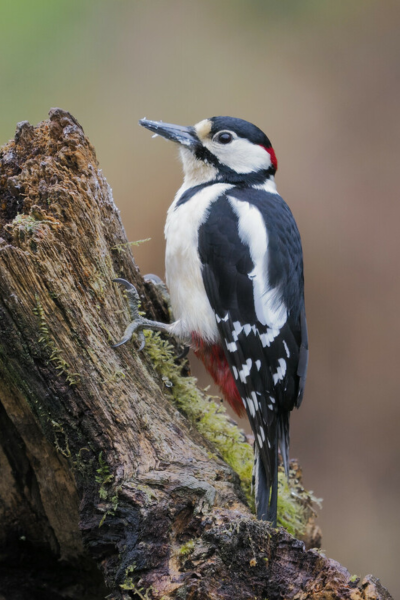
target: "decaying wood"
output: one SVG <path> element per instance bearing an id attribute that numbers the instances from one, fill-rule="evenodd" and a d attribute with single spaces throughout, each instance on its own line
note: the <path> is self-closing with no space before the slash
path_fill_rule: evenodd
<path id="1" fill-rule="evenodd" d="M 316 550 L 306 550 L 303 542 L 255 520 L 245 502 L 238 477 L 169 401 L 168 392 L 145 353 L 139 353 L 136 341 L 114 350 L 110 343 L 119 339 L 129 319 L 125 297 L 111 280 L 121 276 L 137 285 L 148 317 L 168 320 L 167 306 L 153 285 L 144 283 L 135 265 L 111 191 L 97 163 L 95 153 L 78 122 L 68 113 L 54 108 L 48 120 L 34 127 L 26 122 L 18 124 L 16 135 L 0 152 L 0 598 L 29 600 L 40 586 L 42 598 L 108 598 L 249 599 L 347 599 L 358 600 L 387 599 L 391 597 L 374 577 L 353 581 L 348 571 Z"/>

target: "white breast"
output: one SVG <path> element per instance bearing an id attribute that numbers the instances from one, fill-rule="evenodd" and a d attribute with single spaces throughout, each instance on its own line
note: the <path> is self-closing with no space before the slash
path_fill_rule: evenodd
<path id="1" fill-rule="evenodd" d="M 216 342 L 219 338 L 215 315 L 208 300 L 202 279 L 200 258 L 198 252 L 198 232 L 201 225 L 206 220 L 211 204 L 225 191 L 232 188 L 231 184 L 216 183 L 203 189 L 185 203 L 176 208 L 179 199 L 188 186 L 183 186 L 178 192 L 176 197 L 168 212 L 165 228 L 166 246 L 166 279 L 170 294 L 172 309 L 176 320 L 172 333 L 181 337 L 185 337 L 195 332 L 208 342 Z"/>

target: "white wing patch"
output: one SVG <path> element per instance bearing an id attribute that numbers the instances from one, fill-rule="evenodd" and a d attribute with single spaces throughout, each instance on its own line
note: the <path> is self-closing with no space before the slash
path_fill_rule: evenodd
<path id="1" fill-rule="evenodd" d="M 249 407 L 250 412 L 252 417 L 255 417 L 256 411 L 256 405 L 251 398 L 248 398 L 246 399 Z"/>
<path id="2" fill-rule="evenodd" d="M 233 323 L 234 330 L 232 332 L 232 336 L 235 342 L 236 341 L 237 341 L 239 335 L 243 329 L 243 326 L 239 323 L 241 322 L 237 321 Z"/>
<path id="3" fill-rule="evenodd" d="M 228 313 L 224 316 L 226 317 L 220 317 L 220 316 L 216 314 L 216 319 L 217 323 L 221 322 L 222 321 L 226 322 L 227 321 L 229 317 L 229 313 Z"/>
<path id="4" fill-rule="evenodd" d="M 226 347 L 229 352 L 234 352 L 238 350 L 236 342 L 233 342 L 229 343 L 228 340 L 225 339 L 225 343 Z"/>
<path id="5" fill-rule="evenodd" d="M 271 331 L 264 340 L 263 345 L 268 345 L 277 336 L 287 319 L 287 310 L 278 289 L 270 287 L 268 272 L 268 236 L 267 229 L 260 211 L 254 206 L 247 202 L 238 200 L 229 196 L 229 201 L 239 221 L 238 230 L 241 241 L 248 246 L 254 267 L 249 276 L 253 283 L 254 305 L 257 318 L 263 325 L 267 325 Z"/>
<path id="6" fill-rule="evenodd" d="M 276 386 L 277 382 L 283 380 L 285 376 L 287 367 L 286 362 L 284 359 L 280 358 L 278 360 L 278 366 L 279 364 L 277 371 L 273 376 L 273 381 Z"/>
<path id="7" fill-rule="evenodd" d="M 290 358 L 290 352 L 287 344 L 285 340 L 283 340 L 283 344 L 286 352 L 287 358 Z"/>
<path id="8" fill-rule="evenodd" d="M 248 358 L 250 359 L 247 359 L 245 364 L 242 365 L 242 369 L 239 371 L 239 375 L 240 379 L 243 383 L 246 383 L 246 378 L 250 375 L 250 371 L 252 366 L 252 359 Z"/>
<path id="9" fill-rule="evenodd" d="M 263 347 L 270 346 L 271 342 L 273 342 L 275 338 L 279 335 L 280 329 L 274 328 L 267 328 L 267 329 L 266 333 L 261 334 L 260 337 L 261 342 Z"/>
<path id="10" fill-rule="evenodd" d="M 243 326 L 243 330 L 246 336 L 248 336 L 251 330 L 252 330 L 252 326 L 250 324 L 246 324 Z"/>

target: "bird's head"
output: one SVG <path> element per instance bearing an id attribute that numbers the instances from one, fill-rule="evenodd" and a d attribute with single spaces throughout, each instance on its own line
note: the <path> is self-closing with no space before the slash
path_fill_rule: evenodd
<path id="1" fill-rule="evenodd" d="M 275 153 L 267 136 L 256 126 L 242 119 L 221 116 L 202 120 L 194 126 L 188 127 L 143 119 L 139 121 L 141 125 L 158 135 L 180 144 L 185 179 L 189 185 L 196 185 L 212 180 L 238 184 L 262 184 L 267 180 L 273 178 L 277 169 L 277 161 Z"/>

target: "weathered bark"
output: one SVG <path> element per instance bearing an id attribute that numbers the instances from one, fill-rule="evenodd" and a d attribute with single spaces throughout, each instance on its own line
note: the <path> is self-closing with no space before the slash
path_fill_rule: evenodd
<path id="1" fill-rule="evenodd" d="M 144 283 L 134 263 L 108 183 L 98 168 L 95 153 L 78 122 L 68 113 L 54 108 L 48 120 L 34 127 L 25 122 L 18 125 L 15 139 L 0 150 L 0 597 L 7 600 L 37 598 L 35 590 L 41 588 L 41 598 L 109 598 L 252 599 L 387 599 L 391 597 L 373 577 L 353 582 L 347 570 L 315 550 L 305 550 L 305 545 L 281 529 L 276 530 L 254 519 L 245 501 L 238 477 L 171 402 L 169 393 L 145 352 L 138 353 L 136 341 L 114 350 L 110 344 L 119 338 L 129 320 L 125 297 L 111 280 L 121 276 L 136 284 L 149 317 L 168 320 L 168 307 L 153 285 Z"/>

